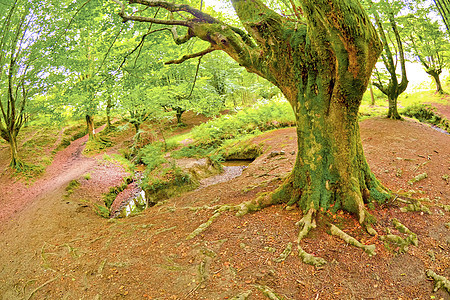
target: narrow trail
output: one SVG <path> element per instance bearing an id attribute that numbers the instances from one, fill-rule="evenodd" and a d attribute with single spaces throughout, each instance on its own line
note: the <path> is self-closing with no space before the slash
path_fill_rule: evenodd
<path id="1" fill-rule="evenodd" d="M 57 153 L 52 163 L 47 169 L 44 175 L 29 186 L 20 181 L 12 182 L 10 178 L 3 176 L 3 180 L 0 180 L 0 205 L 2 208 L 0 211 L 0 222 L 4 222 L 12 218 L 14 214 L 24 209 L 37 200 L 58 189 L 67 185 L 69 181 L 77 178 L 87 172 L 96 164 L 96 159 L 83 156 L 82 152 L 88 139 L 87 135 L 75 141 L 74 141 L 65 149 Z"/>

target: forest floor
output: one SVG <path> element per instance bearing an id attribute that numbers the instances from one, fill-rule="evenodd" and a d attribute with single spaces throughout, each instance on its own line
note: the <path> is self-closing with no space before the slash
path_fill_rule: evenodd
<path id="1" fill-rule="evenodd" d="M 301 243 L 303 250 L 326 259 L 327 264 L 319 269 L 303 263 L 295 250 L 284 260 L 278 259 L 289 243 L 295 244 L 299 229 L 295 224 L 303 215 L 298 209 L 286 210 L 280 204 L 239 218 L 231 212 L 224 212 L 201 234 L 190 240 L 185 239 L 189 234 L 212 216 L 213 211 L 204 207 L 222 204 L 236 204 L 253 199 L 260 193 L 274 190 L 293 167 L 296 148 L 296 129 L 288 128 L 268 132 L 256 138 L 254 143 L 263 143 L 266 151 L 248 166 L 239 177 L 174 197 L 135 216 L 123 219 L 105 219 L 95 213 L 90 203 L 101 202 L 102 196 L 111 187 L 120 184 L 126 173 L 122 167 L 105 160 L 101 154 L 87 157 L 81 153 L 88 137 L 77 140 L 57 154 L 43 176 L 30 185 L 11 179 L 11 174 L 3 171 L 0 180 L 0 300 L 23 299 L 230 299 L 239 294 L 245 299 L 267 299 L 259 289 L 269 288 L 283 299 L 450 299 L 450 295 L 441 289 L 433 293 L 433 282 L 425 274 L 427 268 L 450 279 L 450 229 L 444 225 L 450 221 L 450 212 L 444 210 L 443 205 L 450 205 L 450 136 L 410 119 L 395 121 L 383 118 L 371 118 L 360 123 L 364 151 L 372 170 L 385 186 L 395 192 L 408 191 L 411 198 L 429 198 L 421 203 L 429 207 L 431 214 L 420 212 L 400 212 L 405 203 L 397 202 L 369 210 L 379 221 L 374 227 L 380 236 L 384 234 L 386 228 L 393 228 L 391 221 L 395 217 L 418 236 L 418 246 L 411 245 L 405 254 L 394 247 L 387 249 L 378 238 L 370 236 L 359 226 L 354 216 L 343 213 L 334 216 L 324 214 L 318 220 L 318 225 Z M 376 253 L 373 257 L 329 234 L 328 222 L 333 223 L 365 244 L 376 244 Z M 73 178 L 82 183 L 70 196 L 65 188 Z M 0 167 L 7 165 L 8 153 L 6 147 L 0 147 Z M 188 129 L 202 121 L 191 116 L 185 119 Z M 450 105 L 441 105 L 438 109 L 450 119 Z M 428 177 L 415 183 L 407 182 L 423 172 Z M 271 157 L 270 152 L 282 150 L 286 154 Z M 117 152 L 117 148 L 111 148 L 108 152 Z"/>

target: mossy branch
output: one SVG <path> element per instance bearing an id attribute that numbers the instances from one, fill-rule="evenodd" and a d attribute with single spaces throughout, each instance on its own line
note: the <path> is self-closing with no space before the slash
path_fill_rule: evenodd
<path id="1" fill-rule="evenodd" d="M 349 235 L 341 230 L 337 227 L 335 225 L 331 224 L 330 229 L 331 230 L 331 234 L 338 237 L 342 239 L 349 244 L 362 249 L 370 256 L 376 255 L 375 249 L 375 245 L 365 245 L 361 243 L 354 238 Z"/>
<path id="2" fill-rule="evenodd" d="M 174 64 L 178 64 L 182 63 L 187 60 L 198 57 L 201 57 L 216 50 L 212 47 L 210 47 L 206 49 L 197 53 L 194 53 L 185 55 L 179 59 L 168 61 L 164 63 L 167 65 Z"/>

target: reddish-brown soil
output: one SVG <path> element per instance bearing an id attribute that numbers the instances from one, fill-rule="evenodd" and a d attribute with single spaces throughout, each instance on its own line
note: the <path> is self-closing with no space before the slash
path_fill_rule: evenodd
<path id="1" fill-rule="evenodd" d="M 109 220 L 99 217 L 90 204 L 101 201 L 101 194 L 120 182 L 125 173 L 122 168 L 102 160 L 100 155 L 89 159 L 80 153 L 85 140 L 79 140 L 57 155 L 44 176 L 28 188 L 20 182 L 13 182 L 5 173 L 0 179 L 1 222 L 0 227 L 0 295 L 6 299 L 229 299 L 242 292 L 251 291 L 249 299 L 266 299 L 256 286 L 267 286 L 285 299 L 450 299 L 449 294 L 442 290 L 433 293 L 433 284 L 424 273 L 428 269 L 450 278 L 450 231 L 444 224 L 450 221 L 449 214 L 441 206 L 450 204 L 450 187 L 443 175 L 450 175 L 450 136 L 411 120 L 398 121 L 376 118 L 361 122 L 361 135 L 367 159 L 376 176 L 393 192 L 410 191 L 414 198 L 427 197 L 431 200 L 425 203 L 433 214 L 417 212 L 402 213 L 398 206 L 405 206 L 398 202 L 370 210 L 379 222 L 374 227 L 381 236 L 392 225 L 391 220 L 396 218 L 418 235 L 419 246 L 410 246 L 407 253 L 395 253 L 396 248 L 388 250 L 377 237 L 371 237 L 361 229 L 354 217 L 344 213 L 319 217 L 318 226 L 300 243 L 304 250 L 327 260 L 327 264 L 319 269 L 302 263 L 295 251 L 282 262 L 275 261 L 291 241 L 294 245 L 299 230 L 294 224 L 303 216 L 299 210 L 286 210 L 277 205 L 239 218 L 226 211 L 203 233 L 191 240 L 186 240 L 187 235 L 213 215 L 210 209 L 192 209 L 220 204 L 237 204 L 254 198 L 261 192 L 272 191 L 292 168 L 295 159 L 296 133 L 293 127 L 266 133 L 255 140 L 265 144 L 266 152 L 258 158 L 238 178 L 181 195 L 127 219 Z M 375 244 L 377 255 L 369 257 L 362 251 L 327 233 L 330 221 L 366 244 Z M 65 197 L 65 188 L 71 179 L 78 179 L 82 184 L 71 196 Z M 409 179 L 426 172 L 428 177 L 416 183 L 408 184 Z M 285 154 L 269 158 L 269 152 L 284 150 Z M 8 157 L 2 153 L 7 149 L 0 149 L 0 157 Z M 90 180 L 82 177 L 90 173 Z"/>

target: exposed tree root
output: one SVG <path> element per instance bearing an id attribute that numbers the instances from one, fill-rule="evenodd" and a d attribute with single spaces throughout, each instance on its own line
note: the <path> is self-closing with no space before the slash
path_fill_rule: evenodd
<path id="1" fill-rule="evenodd" d="M 260 285 L 254 285 L 257 289 L 261 291 L 265 296 L 271 300 L 281 300 L 283 299 L 278 296 L 278 294 L 277 296 L 273 290 L 266 286 Z"/>
<path id="2" fill-rule="evenodd" d="M 446 277 L 438 275 L 436 273 L 431 270 L 427 270 L 426 273 L 426 275 L 434 280 L 435 282 L 434 290 L 433 291 L 435 292 L 441 288 L 445 289 L 450 295 L 450 282 Z"/>
<path id="3" fill-rule="evenodd" d="M 281 253 L 279 257 L 274 259 L 275 262 L 279 263 L 287 259 L 287 257 L 291 254 L 292 250 L 292 244 L 293 243 L 289 242 L 286 247 L 285 250 Z"/>
<path id="4" fill-rule="evenodd" d="M 389 230 L 388 229 L 388 234 L 384 236 L 380 236 L 380 239 L 386 242 L 388 242 L 396 244 L 399 248 L 399 252 L 406 252 L 410 244 L 417 246 L 418 242 L 417 235 L 411 231 L 405 226 L 396 219 L 394 218 L 392 221 L 395 228 L 400 231 L 400 232 L 408 235 L 405 239 L 399 236 L 392 234 L 391 235 Z"/>
<path id="5" fill-rule="evenodd" d="M 32 291 L 28 297 L 24 298 L 26 300 L 32 299 L 31 298 L 34 294 L 35 293 L 42 288 L 48 284 L 58 279 L 58 277 L 56 277 L 54 278 L 49 280 L 44 283 Z"/>
<path id="6" fill-rule="evenodd" d="M 361 243 L 354 238 L 349 235 L 341 230 L 337 227 L 335 225 L 331 224 L 330 228 L 331 230 L 331 234 L 338 237 L 342 239 L 349 244 L 362 249 L 370 256 L 376 255 L 375 250 L 375 245 L 365 245 Z"/>
<path id="7" fill-rule="evenodd" d="M 302 260 L 304 263 L 315 266 L 317 268 L 318 268 L 326 264 L 327 263 L 326 260 L 320 257 L 317 257 L 310 254 L 303 250 L 299 244 L 298 246 L 299 256 Z"/>
<path id="8" fill-rule="evenodd" d="M 296 225 L 301 227 L 297 240 L 298 243 L 308 234 L 310 230 L 316 228 L 316 222 L 314 217 L 313 219 L 313 215 L 315 215 L 316 211 L 313 207 L 311 207 L 306 215 L 304 215 L 302 219 L 296 223 Z"/>
<path id="9" fill-rule="evenodd" d="M 308 234 L 310 230 L 316 228 L 316 223 L 314 215 L 316 214 L 316 210 L 314 208 L 312 204 L 306 215 L 304 215 L 302 219 L 295 224 L 301 227 L 297 240 L 299 256 L 304 263 L 312 265 L 318 268 L 322 266 L 327 262 L 322 258 L 313 256 L 302 249 L 300 245 L 301 240 Z"/>
<path id="10" fill-rule="evenodd" d="M 420 200 L 416 199 L 410 199 L 413 201 L 411 202 L 408 201 L 407 203 L 410 203 L 406 206 L 399 209 L 403 212 L 424 212 L 428 214 L 431 214 L 431 212 L 429 208 L 421 203 Z"/>
<path id="11" fill-rule="evenodd" d="M 236 207 L 227 205 L 223 205 L 216 209 L 214 215 L 209 218 L 207 222 L 203 223 L 200 225 L 192 232 L 186 237 L 186 241 L 192 239 L 206 230 L 214 221 L 216 219 L 222 214 L 222 212 L 234 209 Z"/>
<path id="12" fill-rule="evenodd" d="M 252 292 L 253 291 L 250 290 L 240 293 L 237 295 L 231 298 L 230 300 L 247 300 L 250 295 Z"/>

